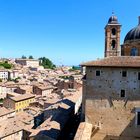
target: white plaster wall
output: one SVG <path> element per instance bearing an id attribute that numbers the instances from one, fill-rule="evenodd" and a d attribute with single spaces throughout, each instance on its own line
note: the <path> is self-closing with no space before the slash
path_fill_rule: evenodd
<path id="1" fill-rule="evenodd" d="M 8 72 L 6 71 L 0 71 L 0 79 L 4 80 L 8 79 Z"/>
<path id="2" fill-rule="evenodd" d="M 39 65 L 39 61 L 27 61 L 26 64 L 28 66 L 34 67 L 38 67 Z"/>
<path id="3" fill-rule="evenodd" d="M 5 86 L 0 86 L 0 98 L 4 99 L 5 97 L 6 99 L 7 91 L 7 90 Z"/>
<path id="4" fill-rule="evenodd" d="M 52 94 L 50 93 L 54 90 L 52 89 L 46 89 L 48 90 L 43 90 L 42 92 L 42 96 L 47 96 L 48 94 Z"/>

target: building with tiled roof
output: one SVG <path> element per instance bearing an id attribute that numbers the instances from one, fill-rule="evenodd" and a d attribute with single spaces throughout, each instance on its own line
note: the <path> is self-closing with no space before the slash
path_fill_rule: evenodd
<path id="1" fill-rule="evenodd" d="M 107 24 L 105 28 L 105 58 L 99 59 L 81 64 L 84 67 L 86 67 L 86 73 L 83 79 L 83 97 L 82 110 L 83 118 L 87 123 L 91 123 L 93 127 L 91 135 L 91 140 L 120 140 L 118 139 L 127 140 L 134 140 L 140 138 L 140 96 L 140 29 L 140 21 L 137 27 L 128 32 L 124 40 L 124 44 L 120 47 L 120 37 L 121 25 L 118 21 L 117 17 L 113 14 L 109 19 Z"/>
<path id="2" fill-rule="evenodd" d="M 4 107 L 13 109 L 14 110 L 17 112 L 23 111 L 23 109 L 27 108 L 30 104 L 30 103 L 34 102 L 35 98 L 36 97 L 32 94 L 27 94 L 29 93 L 24 94 L 12 93 L 8 93 L 7 96 L 8 97 L 4 99 L 3 104 Z"/>
<path id="3" fill-rule="evenodd" d="M 121 56 L 115 57 L 111 56 L 113 57 L 107 57 L 102 59 L 94 60 L 96 61 L 91 61 L 81 64 L 83 66 L 88 66 L 86 67 L 91 66 L 92 66 L 101 67 L 99 66 L 104 67 L 128 67 L 126 68 L 130 67 L 135 68 L 140 68 L 140 57 L 138 56 Z"/>

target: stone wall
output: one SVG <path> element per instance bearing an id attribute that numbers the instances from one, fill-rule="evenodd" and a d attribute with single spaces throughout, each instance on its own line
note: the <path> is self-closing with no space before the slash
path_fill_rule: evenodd
<path id="1" fill-rule="evenodd" d="M 92 124 L 82 122 L 81 124 L 80 122 L 80 124 L 77 131 L 75 136 L 74 139 L 75 140 L 90 140 L 91 138 L 92 128 Z"/>
<path id="2" fill-rule="evenodd" d="M 138 51 L 138 56 L 140 56 L 140 40 L 136 41 L 135 42 L 133 41 L 128 41 L 122 45 L 121 49 L 122 55 L 123 56 L 130 56 L 131 54 L 131 50 L 132 48 L 136 48 Z"/>
<path id="3" fill-rule="evenodd" d="M 113 68 L 93 67 L 87 67 L 86 75 L 86 79 L 83 83 L 83 113 L 85 113 L 85 120 L 93 125 L 92 139 L 97 140 L 119 140 L 117 139 L 128 140 L 132 139 L 140 138 L 140 126 L 137 125 L 136 116 L 136 110 L 140 108 L 140 82 L 138 79 L 138 73 L 140 69 L 130 68 Z M 121 90 L 125 90 L 125 97 L 120 97 Z M 122 77 L 122 71 L 127 71 L 127 75 L 126 77 Z M 96 76 L 96 70 L 100 70 L 100 76 Z"/>

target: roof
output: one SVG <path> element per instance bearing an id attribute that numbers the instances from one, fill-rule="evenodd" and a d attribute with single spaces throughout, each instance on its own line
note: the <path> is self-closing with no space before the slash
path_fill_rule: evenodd
<path id="1" fill-rule="evenodd" d="M 0 122 L 0 138 L 2 138 L 15 133 L 19 131 L 22 131 L 23 129 L 19 123 L 18 125 L 18 122 L 13 118 Z"/>
<path id="2" fill-rule="evenodd" d="M 19 101 L 32 98 L 36 97 L 32 94 L 22 94 L 22 95 L 11 97 L 10 98 L 15 101 Z"/>
<path id="3" fill-rule="evenodd" d="M 10 118 L 1 122 L 0 123 L 0 138 L 2 138 L 15 133 L 23 130 L 29 130 L 33 127 L 32 124 L 28 123 L 31 121 L 29 120 L 33 120 L 33 117 L 30 115 L 24 112 L 23 112 L 21 113 L 20 113 L 14 117 L 12 118 Z"/>
<path id="4" fill-rule="evenodd" d="M 33 59 L 22 59 L 18 58 L 20 59 L 16 59 L 16 61 L 38 61 L 39 63 L 39 60 Z"/>
<path id="5" fill-rule="evenodd" d="M 133 67 L 140 68 L 140 56 L 122 56 L 118 57 L 114 56 L 116 57 L 107 57 L 103 59 L 95 60 L 97 61 L 92 61 L 81 64 L 81 66 L 94 66 L 99 67 L 97 66 L 104 67 Z"/>
<path id="6" fill-rule="evenodd" d="M 8 109 L 4 107 L 1 107 L 0 110 L 0 117 L 11 113 L 14 112 L 16 112 L 12 109 Z"/>
<path id="7" fill-rule="evenodd" d="M 140 25 L 138 25 L 138 26 L 130 30 L 125 37 L 124 42 L 125 43 L 127 41 L 133 41 L 140 40 Z"/>
<path id="8" fill-rule="evenodd" d="M 8 72 L 8 70 L 4 69 L 0 69 L 0 72 Z"/>
<path id="9" fill-rule="evenodd" d="M 54 86 L 50 85 L 46 86 L 48 85 L 41 85 L 37 84 L 39 85 L 34 85 L 36 86 L 40 89 L 43 90 L 47 90 L 56 88 Z"/>
<path id="10" fill-rule="evenodd" d="M 124 42 L 124 43 L 128 41 L 133 41 L 140 40 L 140 16 L 139 18 L 139 22 L 138 26 L 137 26 L 129 31 L 125 37 Z"/>
<path id="11" fill-rule="evenodd" d="M 118 24 L 118 20 L 116 16 L 114 15 L 113 15 L 109 18 L 108 23 L 109 24 Z"/>
<path id="12" fill-rule="evenodd" d="M 118 26 L 119 22 L 118 24 L 118 19 L 116 15 L 115 16 L 113 11 L 112 14 L 108 21 L 108 24 L 112 25 L 116 25 L 117 24 Z"/>

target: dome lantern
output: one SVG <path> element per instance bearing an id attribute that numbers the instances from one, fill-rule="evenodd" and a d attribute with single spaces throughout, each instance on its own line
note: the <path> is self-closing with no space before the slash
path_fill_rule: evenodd
<path id="1" fill-rule="evenodd" d="M 108 23 L 109 24 L 118 24 L 118 20 L 117 16 L 114 15 L 114 12 L 112 12 L 112 16 L 109 18 Z"/>

